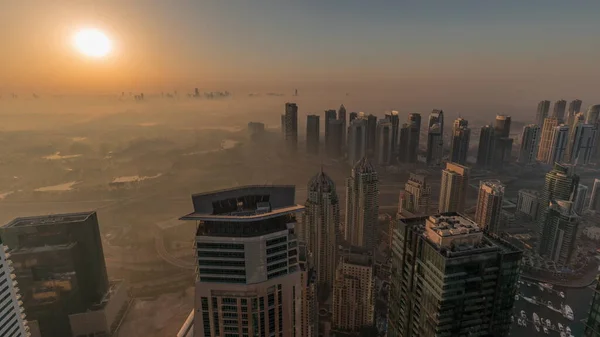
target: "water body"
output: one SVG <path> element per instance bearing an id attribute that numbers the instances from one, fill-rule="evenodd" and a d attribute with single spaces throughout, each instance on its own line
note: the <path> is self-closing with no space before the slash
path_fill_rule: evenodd
<path id="1" fill-rule="evenodd" d="M 145 180 L 154 179 L 160 177 L 163 173 L 159 173 L 153 176 L 141 176 L 137 175 L 133 176 L 126 176 L 118 177 L 113 179 L 112 183 L 123 183 L 140 182 Z"/>
<path id="2" fill-rule="evenodd" d="M 60 152 L 59 152 L 54 153 L 54 154 L 42 157 L 43 159 L 52 160 L 58 160 L 76 158 L 82 156 L 81 154 L 67 155 L 61 155 Z"/>
<path id="3" fill-rule="evenodd" d="M 222 141 L 220 147 L 216 149 L 199 151 L 192 152 L 184 154 L 186 156 L 212 153 L 225 150 L 231 149 L 238 145 L 239 143 L 238 141 L 232 140 L 227 139 L 227 140 Z"/>
<path id="4" fill-rule="evenodd" d="M 74 181 L 61 184 L 43 187 L 42 187 L 35 189 L 35 191 L 40 192 L 45 192 L 64 191 L 68 191 L 72 190 L 74 185 L 78 184 L 80 182 L 78 182 Z"/>
<path id="5" fill-rule="evenodd" d="M 554 289 L 558 292 L 550 292 L 545 289 L 542 291 L 536 282 L 531 282 L 531 287 L 526 284 L 522 284 L 519 289 L 520 293 L 530 298 L 534 296 L 540 301 L 546 302 L 551 301 L 553 307 L 560 309 L 561 304 L 569 305 L 573 311 L 574 316 L 574 320 L 570 321 L 561 314 L 550 309 L 546 306 L 533 304 L 526 301 L 520 296 L 519 300 L 515 301 L 514 312 L 515 319 L 511 331 L 511 337 L 552 336 L 560 336 L 560 332 L 550 330 L 547 336 L 541 328 L 539 333 L 535 328 L 533 322 L 528 322 L 527 327 L 519 326 L 517 322 L 521 310 L 525 311 L 528 321 L 532 321 L 532 317 L 534 312 L 538 315 L 540 319 L 549 319 L 552 325 L 558 326 L 558 323 L 571 328 L 571 334 L 574 336 L 582 336 L 584 328 L 582 320 L 587 318 L 590 302 L 594 291 L 590 288 L 564 288 L 555 286 Z M 564 292 L 566 298 L 561 298 L 558 294 L 560 291 Z"/>

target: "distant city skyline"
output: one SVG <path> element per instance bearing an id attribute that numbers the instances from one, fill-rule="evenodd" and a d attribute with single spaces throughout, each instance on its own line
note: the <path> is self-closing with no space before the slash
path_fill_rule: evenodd
<path id="1" fill-rule="evenodd" d="M 3 75 L 2 92 L 101 92 L 139 89 L 156 91 L 200 87 L 225 87 L 274 88 L 281 87 L 298 88 L 300 95 L 314 87 L 336 87 L 342 91 L 393 91 L 405 86 L 422 100 L 432 96 L 453 101 L 458 97 L 501 103 L 507 100 L 574 99 L 575 93 L 585 102 L 594 99 L 594 84 L 600 73 L 595 57 L 600 49 L 596 39 L 600 29 L 596 19 L 600 3 L 588 1 L 577 5 L 558 1 L 532 1 L 525 3 L 513 0 L 490 4 L 468 1 L 458 5 L 440 1 L 417 3 L 385 1 L 377 7 L 360 1 L 297 2 L 285 3 L 268 0 L 255 1 L 251 3 L 207 1 L 172 4 L 155 0 L 107 1 L 101 3 L 33 0 L 7 3 L 0 14 L 0 19 L 13 29 L 0 32 L 5 52 L 0 57 L 0 71 Z M 89 27 L 101 30 L 113 41 L 113 53 L 105 60 L 88 60 L 73 52 L 70 39 L 75 31 Z"/>

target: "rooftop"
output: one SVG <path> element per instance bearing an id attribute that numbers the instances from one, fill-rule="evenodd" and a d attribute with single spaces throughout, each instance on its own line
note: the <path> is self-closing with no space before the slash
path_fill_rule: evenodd
<path id="1" fill-rule="evenodd" d="M 488 193 L 493 194 L 504 194 L 504 192 L 505 186 L 498 180 L 484 180 L 480 181 L 480 189 L 483 190 Z"/>
<path id="2" fill-rule="evenodd" d="M 440 250 L 463 251 L 471 249 L 478 246 L 482 243 L 483 233 L 481 229 L 476 223 L 462 215 L 455 213 L 445 213 L 429 216 L 425 221 L 425 231 L 423 234 L 426 239 Z"/>
<path id="3" fill-rule="evenodd" d="M 193 212 L 182 217 L 181 220 L 241 221 L 266 219 L 288 213 L 293 213 L 302 211 L 304 207 L 295 203 L 295 187 L 291 185 L 274 185 L 270 186 L 260 185 L 245 186 L 192 195 L 192 200 L 194 208 Z"/>
<path id="4" fill-rule="evenodd" d="M 3 226 L 5 227 L 16 227 L 37 226 L 54 224 L 59 223 L 70 223 L 83 222 L 85 221 L 96 212 L 94 211 L 87 212 L 75 213 L 60 214 L 46 215 L 27 217 L 20 217 L 14 219 L 10 222 Z"/>
<path id="5" fill-rule="evenodd" d="M 48 252 L 64 250 L 68 250 L 76 246 L 78 242 L 70 242 L 72 243 L 54 245 L 50 245 L 35 247 L 21 247 L 10 251 L 11 255 L 26 254 L 39 253 L 44 252 Z"/>

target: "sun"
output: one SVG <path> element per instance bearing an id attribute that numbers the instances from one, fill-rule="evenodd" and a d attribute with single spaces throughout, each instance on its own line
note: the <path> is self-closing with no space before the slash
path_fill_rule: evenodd
<path id="1" fill-rule="evenodd" d="M 74 45 L 77 50 L 81 53 L 87 56 L 95 58 L 100 58 L 104 57 L 110 53 L 112 46 L 110 39 L 102 32 L 96 29 L 83 29 L 76 33 L 74 37 Z"/>

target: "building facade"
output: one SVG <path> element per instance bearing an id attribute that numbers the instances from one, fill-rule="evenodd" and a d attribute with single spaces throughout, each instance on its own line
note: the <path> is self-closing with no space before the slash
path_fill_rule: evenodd
<path id="1" fill-rule="evenodd" d="M 347 180 L 346 191 L 346 210 L 344 232 L 344 238 L 350 245 L 372 250 L 375 244 L 375 227 L 377 223 L 379 210 L 378 191 L 378 177 L 377 173 L 367 158 L 363 157 L 354 167 L 350 176 Z"/>
<path id="2" fill-rule="evenodd" d="M 494 128 L 489 125 L 485 125 L 487 126 L 482 127 L 480 133 L 479 144 L 477 156 L 477 165 L 482 168 L 492 168 L 496 142 L 495 132 Z"/>
<path id="3" fill-rule="evenodd" d="M 590 211 L 599 212 L 600 212 L 600 179 L 594 179 L 594 181 L 591 194 L 590 195 L 590 200 L 588 208 Z"/>
<path id="4" fill-rule="evenodd" d="M 22 337 L 26 337 L 30 336 L 30 329 L 27 324 L 25 311 L 22 305 L 21 296 L 17 290 L 17 281 L 13 279 L 13 271 L 12 262 L 8 259 L 9 255 L 5 252 L 9 248 L 4 246 L 0 237 L 0 336 Z"/>
<path id="5" fill-rule="evenodd" d="M 371 255 L 367 253 L 355 253 L 351 252 L 343 255 L 336 269 L 336 281 L 334 286 L 332 318 L 333 328 L 337 331 L 348 333 L 358 333 L 364 327 L 373 325 L 374 321 L 374 280 L 373 265 Z"/>
<path id="6" fill-rule="evenodd" d="M 464 165 L 466 164 L 469 149 L 470 135 L 471 131 L 468 127 L 468 121 L 459 117 L 454 123 L 453 128 L 451 141 L 450 156 L 449 161 Z"/>
<path id="7" fill-rule="evenodd" d="M 552 151 L 553 135 L 555 127 L 559 125 L 559 120 L 555 117 L 550 117 L 545 119 L 543 124 L 542 131 L 540 139 L 540 144 L 538 149 L 537 160 L 544 163 L 548 163 Z"/>
<path id="8" fill-rule="evenodd" d="M 569 137 L 568 147 L 566 152 L 565 161 L 574 164 L 584 165 L 590 163 L 594 157 L 594 152 L 596 143 L 597 133 L 596 127 L 590 124 L 576 123 L 572 127 Z"/>
<path id="9" fill-rule="evenodd" d="M 309 181 L 307 188 L 308 192 L 308 196 L 305 205 L 305 212 L 303 218 L 304 224 L 305 238 L 308 250 L 312 254 L 317 278 L 317 284 L 319 291 L 327 293 L 331 292 L 335 277 L 336 254 L 338 237 L 340 228 L 340 206 L 334 182 L 328 175 L 321 171 Z"/>
<path id="10" fill-rule="evenodd" d="M 195 221 L 197 229 L 195 243 L 197 270 L 196 268 L 194 333 L 195 337 L 272 336 L 283 336 L 302 335 L 302 293 L 306 286 L 303 279 L 299 261 L 298 243 L 295 234 L 296 214 L 304 210 L 303 206 L 295 204 L 295 188 L 291 186 L 246 186 L 231 189 L 192 195 L 194 212 L 184 216 L 180 220 Z"/>
<path id="11" fill-rule="evenodd" d="M 431 188 L 427 183 L 427 176 L 411 173 L 408 180 L 405 185 L 404 191 L 400 203 L 400 214 L 407 212 L 414 214 L 429 214 L 429 209 L 431 193 Z"/>
<path id="12" fill-rule="evenodd" d="M 544 121 L 548 116 L 548 114 L 550 106 L 550 101 L 546 100 L 542 100 L 538 104 L 536 115 L 536 124 L 541 127 L 543 125 Z"/>
<path id="13" fill-rule="evenodd" d="M 547 164 L 551 165 L 555 163 L 563 163 L 567 149 L 569 130 L 567 125 L 562 124 L 557 126 L 552 129 L 551 139 L 550 150 L 546 163 Z"/>
<path id="14" fill-rule="evenodd" d="M 393 159 L 392 154 L 392 146 L 393 124 L 386 119 L 378 121 L 377 128 L 377 133 L 375 151 L 375 160 L 378 165 L 382 166 L 386 166 L 391 164 Z"/>
<path id="15" fill-rule="evenodd" d="M 596 337 L 600 336 L 600 279 L 599 279 L 594 288 L 594 293 L 591 302 L 590 308 L 588 312 L 588 316 L 586 320 L 585 319 L 584 337 Z"/>
<path id="16" fill-rule="evenodd" d="M 533 190 L 522 189 L 518 191 L 518 196 L 516 208 L 516 213 L 521 216 L 531 220 L 532 219 L 538 219 L 538 210 L 540 202 L 540 192 Z"/>
<path id="17" fill-rule="evenodd" d="M 398 152 L 399 134 L 399 116 L 398 111 L 391 111 L 391 113 L 385 115 L 386 119 L 388 119 L 392 125 L 392 153 L 394 153 L 394 155 Z"/>
<path id="18" fill-rule="evenodd" d="M 579 215 L 583 214 L 583 213 L 585 206 L 585 202 L 587 197 L 588 191 L 588 186 L 579 183 L 577 191 L 573 204 L 573 209 L 575 213 Z"/>
<path id="19" fill-rule="evenodd" d="M 319 154 L 320 138 L 320 117 L 317 115 L 307 115 L 306 139 L 306 149 L 307 153 L 314 154 Z"/>
<path id="20" fill-rule="evenodd" d="M 86 312 L 102 303 L 106 295 L 110 290 L 96 212 L 84 212 L 43 216 L 17 218 L 0 228 L 0 235 L 5 245 L 10 248 L 11 258 L 27 314 L 30 319 L 38 321 L 41 336 L 71 336 L 70 315 Z"/>
<path id="21" fill-rule="evenodd" d="M 465 205 L 466 194 L 468 190 L 469 173 L 470 171 L 468 167 L 454 163 L 446 163 L 446 167 L 442 172 L 441 186 L 440 189 L 439 206 L 438 210 L 440 213 L 453 212 L 460 212 L 464 211 Z"/>
<path id="22" fill-rule="evenodd" d="M 519 277 L 522 252 L 496 237 L 486 234 L 472 221 L 458 213 L 445 213 L 434 216 L 400 219 L 394 231 L 392 254 L 392 272 L 389 301 L 388 337 L 477 336 L 509 336 L 512 311 Z"/>
<path id="23" fill-rule="evenodd" d="M 297 150 L 298 136 L 298 106 L 294 103 L 286 103 L 285 106 L 284 120 L 285 122 L 284 136 L 286 145 L 288 151 L 294 152 Z"/>
<path id="24" fill-rule="evenodd" d="M 552 117 L 558 118 L 560 122 L 564 121 L 565 114 L 566 108 L 566 101 L 561 99 L 562 100 L 557 100 L 554 104 Z"/>
<path id="25" fill-rule="evenodd" d="M 538 252 L 540 255 L 552 260 L 562 266 L 567 266 L 570 262 L 576 247 L 576 238 L 580 217 L 574 211 L 573 202 L 562 200 L 553 200 L 545 214 L 544 225 L 544 232 L 541 240 L 545 241 Z"/>
<path id="26" fill-rule="evenodd" d="M 480 184 L 477 204 L 476 207 L 475 222 L 479 225 L 481 229 L 488 233 L 495 234 L 499 234 L 499 229 L 505 186 L 496 180 L 489 180 L 485 181 L 481 180 Z"/>
<path id="27" fill-rule="evenodd" d="M 359 161 L 366 156 L 367 144 L 367 120 L 362 118 L 357 118 L 351 122 L 349 127 L 348 146 L 348 165 L 353 166 Z"/>
<path id="28" fill-rule="evenodd" d="M 431 166 L 438 166 L 442 164 L 443 150 L 444 117 L 442 110 L 433 110 L 429 116 L 428 127 L 427 143 L 426 154 L 426 163 Z"/>
<path id="29" fill-rule="evenodd" d="M 538 247 L 538 252 L 542 255 L 546 254 L 554 248 L 550 246 L 554 242 L 553 238 L 557 232 L 555 226 L 547 227 L 546 214 L 548 212 L 551 202 L 558 200 L 573 201 L 577 193 L 577 189 L 579 184 L 579 176 L 573 173 L 573 165 L 555 164 L 553 169 L 545 175 L 545 185 L 541 192 L 538 213 L 538 219 L 539 223 L 538 236 L 539 240 Z"/>
<path id="30" fill-rule="evenodd" d="M 524 126 L 521 137 L 520 151 L 519 152 L 518 162 L 522 164 L 530 164 L 535 163 L 536 158 L 538 150 L 538 146 L 540 137 L 540 127 L 535 124 L 530 124 L 525 126 Z"/>

